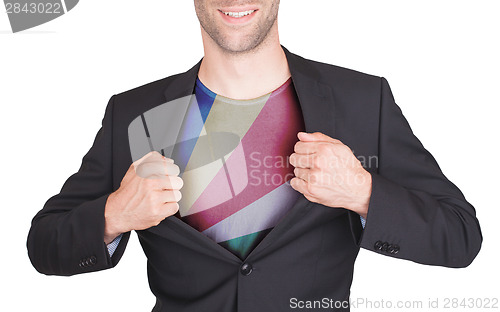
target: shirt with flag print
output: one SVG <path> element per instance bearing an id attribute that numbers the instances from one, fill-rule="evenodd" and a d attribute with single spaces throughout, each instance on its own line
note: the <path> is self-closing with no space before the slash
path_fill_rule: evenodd
<path id="1" fill-rule="evenodd" d="M 266 95 L 251 100 L 235 100 L 215 94 L 197 79 L 195 87 L 195 99 L 188 109 L 178 136 L 178 143 L 171 156 L 180 169 L 184 184 L 181 190 L 182 198 L 179 202 L 179 217 L 188 224 L 207 236 L 242 259 L 246 257 L 292 207 L 300 194 L 291 188 L 289 181 L 293 176 L 293 167 L 289 162 L 289 157 L 297 140 L 297 133 L 305 130 L 300 106 L 290 77 L 283 85 Z"/>

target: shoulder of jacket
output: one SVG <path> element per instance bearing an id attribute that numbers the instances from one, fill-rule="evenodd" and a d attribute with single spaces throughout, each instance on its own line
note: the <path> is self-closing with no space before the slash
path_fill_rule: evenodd
<path id="1" fill-rule="evenodd" d="M 115 94 L 115 98 L 130 98 L 128 99 L 156 96 L 163 96 L 163 92 L 167 87 L 177 76 L 182 75 L 179 73 L 154 81 L 145 84 L 122 92 Z"/>
<path id="2" fill-rule="evenodd" d="M 346 83 L 353 84 L 351 83 L 362 84 L 375 84 L 380 86 L 381 80 L 382 77 L 352 69 L 319 61 L 309 59 L 296 55 L 299 58 L 304 62 L 307 63 L 307 67 L 321 77 L 321 80 L 334 83 L 336 84 L 340 83 L 344 84 Z"/>

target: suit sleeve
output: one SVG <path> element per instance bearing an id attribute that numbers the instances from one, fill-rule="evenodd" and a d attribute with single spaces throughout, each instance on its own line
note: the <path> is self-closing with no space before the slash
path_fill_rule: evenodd
<path id="1" fill-rule="evenodd" d="M 104 241 L 104 209 L 109 194 L 113 192 L 112 161 L 112 121 L 114 97 L 112 97 L 107 105 L 101 128 L 97 132 L 93 145 L 83 158 L 79 171 L 70 176 L 63 185 L 59 194 L 55 195 L 48 199 L 42 209 L 33 218 L 27 241 L 28 255 L 35 269 L 41 273 L 49 275 L 70 275 L 106 269 L 115 266 L 121 257 L 130 233 L 126 233 L 122 238 L 119 246 L 111 259 Z"/>
<path id="2" fill-rule="evenodd" d="M 358 235 L 360 247 L 393 257 L 410 260 L 418 263 L 451 267 L 466 267 L 472 262 L 481 248 L 482 236 L 479 223 L 475 215 L 475 208 L 468 203 L 459 189 L 445 177 L 434 158 L 414 135 L 400 109 L 396 104 L 387 81 L 382 77 L 381 82 L 378 170 L 372 173 L 372 192 L 364 230 L 360 231 L 359 220 L 353 226 Z M 356 219 L 351 215 L 351 223 Z"/>

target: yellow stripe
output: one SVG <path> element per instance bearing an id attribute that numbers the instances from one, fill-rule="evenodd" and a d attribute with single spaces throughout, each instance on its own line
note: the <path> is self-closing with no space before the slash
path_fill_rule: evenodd
<path id="1" fill-rule="evenodd" d="M 216 97 L 203 128 L 203 133 L 220 132 L 229 132 L 238 135 L 240 139 L 245 135 L 261 111 L 272 93 L 254 100 L 244 101 L 237 101 L 217 96 Z M 217 162 L 195 169 L 188 163 L 182 177 L 184 182 L 183 189 L 188 191 L 183 193 L 183 196 L 179 204 L 182 207 L 181 216 L 189 215 L 189 210 L 223 166 L 222 162 Z M 198 154 L 200 157 L 207 152 L 196 144 L 193 150 L 190 160 L 197 157 Z M 224 158 L 228 159 L 232 152 Z M 235 102 L 239 104 L 231 104 Z"/>

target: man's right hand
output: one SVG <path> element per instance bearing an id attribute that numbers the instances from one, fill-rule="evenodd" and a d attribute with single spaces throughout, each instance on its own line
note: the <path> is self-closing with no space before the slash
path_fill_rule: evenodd
<path id="1" fill-rule="evenodd" d="M 132 163 L 121 182 L 120 187 L 108 197 L 105 208 L 105 221 L 104 242 L 108 244 L 121 234 L 133 230 L 143 230 L 158 225 L 161 221 L 177 212 L 179 208 L 178 202 L 181 198 L 180 189 L 184 183 L 178 175 L 180 172 L 178 166 L 174 164 L 173 160 L 165 157 L 155 151 L 152 151 L 133 163 Z"/>

